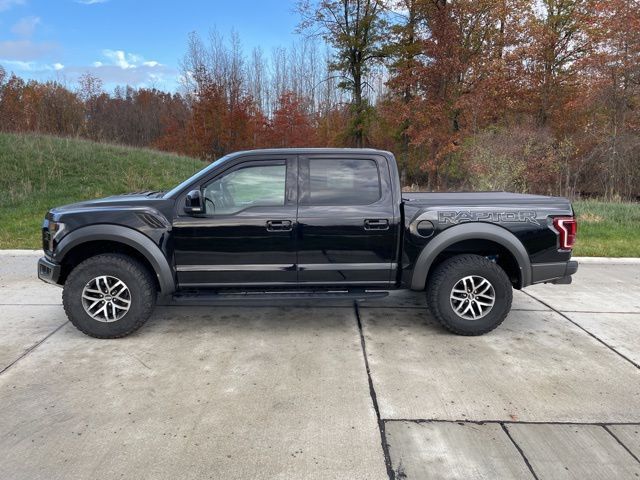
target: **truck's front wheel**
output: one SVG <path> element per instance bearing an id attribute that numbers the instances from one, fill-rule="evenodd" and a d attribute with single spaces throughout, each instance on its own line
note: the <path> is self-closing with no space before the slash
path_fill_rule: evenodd
<path id="1" fill-rule="evenodd" d="M 427 287 L 427 302 L 432 313 L 443 326 L 454 333 L 462 335 L 481 335 L 494 329 L 502 323 L 511 309 L 512 297 L 512 287 L 508 277 L 502 268 L 493 262 L 479 255 L 465 254 L 452 257 L 439 264 L 430 276 Z"/>
<path id="2" fill-rule="evenodd" d="M 152 313 L 156 298 L 156 287 L 152 276 L 146 267 L 133 258 L 119 254 L 102 254 L 87 259 L 73 269 L 66 280 L 63 292 L 63 305 L 69 319 L 79 330 L 90 336 L 98 338 L 118 338 L 128 335 L 142 326 Z"/>

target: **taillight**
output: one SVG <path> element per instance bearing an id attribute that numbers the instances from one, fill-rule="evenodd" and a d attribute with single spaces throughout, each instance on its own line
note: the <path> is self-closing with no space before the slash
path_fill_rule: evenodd
<path id="1" fill-rule="evenodd" d="M 559 248 L 563 250 L 571 250 L 574 246 L 576 240 L 577 228 L 577 220 L 573 217 L 553 217 L 553 224 L 559 235 Z"/>

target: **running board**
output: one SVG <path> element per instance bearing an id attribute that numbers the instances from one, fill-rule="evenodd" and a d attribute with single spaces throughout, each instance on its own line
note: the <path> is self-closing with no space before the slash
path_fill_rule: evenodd
<path id="1" fill-rule="evenodd" d="M 270 304 L 296 306 L 302 303 L 312 302 L 316 303 L 328 300 L 339 300 L 352 301 L 386 297 L 390 293 L 387 291 L 347 290 L 349 291 L 274 291 L 224 292 L 198 291 L 186 291 L 175 294 L 167 304 L 172 305 L 236 305 L 240 306 L 250 304 Z"/>

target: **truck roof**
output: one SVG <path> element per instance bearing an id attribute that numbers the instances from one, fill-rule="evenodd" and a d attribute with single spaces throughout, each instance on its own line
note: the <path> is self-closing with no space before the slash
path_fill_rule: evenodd
<path id="1" fill-rule="evenodd" d="M 239 151 L 231 153 L 229 156 L 234 157 L 242 155 L 266 154 L 285 155 L 314 154 L 322 153 L 323 154 L 360 153 L 377 154 L 387 156 L 394 156 L 391 152 L 383 150 L 368 148 L 315 148 L 305 147 L 303 148 L 280 148 L 258 149 Z"/>

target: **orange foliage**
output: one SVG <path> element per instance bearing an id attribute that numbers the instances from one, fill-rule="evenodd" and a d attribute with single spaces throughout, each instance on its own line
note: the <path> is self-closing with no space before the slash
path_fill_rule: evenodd
<path id="1" fill-rule="evenodd" d="M 272 120 L 268 123 L 268 131 L 267 140 L 268 144 L 274 147 L 308 147 L 317 145 L 316 130 L 314 123 L 307 112 L 305 101 L 293 92 L 289 91 L 283 92 L 278 100 L 278 107 L 274 112 Z"/>
<path id="2" fill-rule="evenodd" d="M 405 184 L 418 183 L 430 189 L 479 188 L 481 184 L 576 196 L 581 193 L 628 197 L 640 196 L 640 0 L 539 0 L 368 0 L 367 24 L 375 27 L 375 36 L 362 36 L 359 30 L 343 36 L 334 32 L 352 12 L 359 12 L 356 0 L 304 0 L 303 22 L 321 28 L 325 38 L 335 49 L 324 59 L 312 41 L 292 50 L 278 49 L 269 65 L 259 51 L 245 57 L 235 35 L 227 42 L 215 34 L 208 45 L 192 34 L 184 63 L 185 94 L 173 94 L 151 89 L 118 88 L 113 94 L 104 93 L 100 80 L 90 75 L 81 76 L 77 93 L 55 82 L 24 81 L 0 68 L 0 129 L 6 131 L 37 131 L 160 148 L 211 160 L 233 151 L 261 147 L 350 146 L 356 143 L 395 151 Z M 335 13 L 337 5 L 347 7 L 345 19 L 327 16 L 319 23 L 314 12 Z"/>

